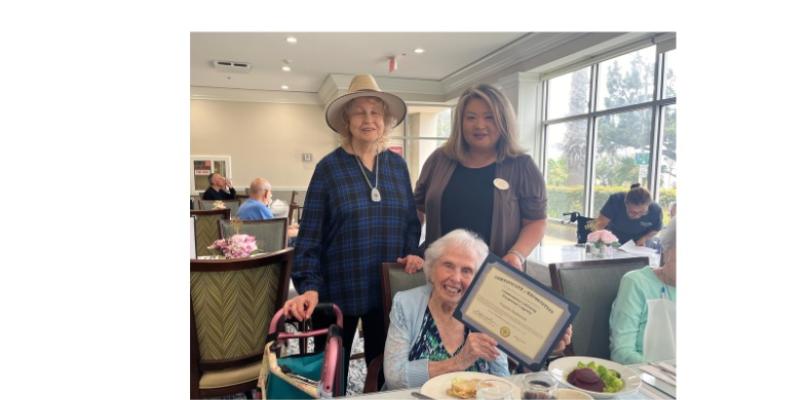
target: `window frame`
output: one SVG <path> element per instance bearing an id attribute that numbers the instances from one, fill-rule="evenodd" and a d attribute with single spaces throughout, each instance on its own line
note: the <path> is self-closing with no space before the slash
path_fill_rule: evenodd
<path id="1" fill-rule="evenodd" d="M 587 67 L 587 63 L 577 64 L 543 75 L 541 103 L 542 120 L 539 127 L 542 140 L 540 166 L 541 164 L 545 180 L 548 173 L 547 168 L 548 126 L 556 124 L 577 121 L 586 121 L 587 128 L 584 179 L 584 203 L 582 213 L 588 216 L 596 216 L 600 211 L 593 209 L 594 198 L 595 166 L 597 146 L 597 124 L 600 117 L 632 111 L 646 109 L 651 109 L 650 134 L 650 161 L 648 167 L 648 190 L 654 194 L 654 202 L 658 202 L 660 197 L 659 174 L 661 164 L 664 130 L 665 108 L 677 104 L 677 96 L 664 98 L 665 80 L 665 53 L 676 49 L 674 39 L 670 42 L 661 42 L 657 43 L 653 40 L 620 49 L 616 49 L 594 58 L 590 64 L 589 95 L 588 112 L 549 120 L 547 114 L 551 80 Z M 646 48 L 655 45 L 654 78 L 651 100 L 645 102 L 601 110 L 597 110 L 600 63 L 627 54 Z"/>

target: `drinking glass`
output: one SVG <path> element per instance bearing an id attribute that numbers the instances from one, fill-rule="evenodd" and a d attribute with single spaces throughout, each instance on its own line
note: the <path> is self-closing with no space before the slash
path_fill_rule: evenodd
<path id="1" fill-rule="evenodd" d="M 523 399 L 555 399 L 555 392 L 557 388 L 558 382 L 549 372 L 541 371 L 524 375 L 523 386 Z"/>
<path id="2" fill-rule="evenodd" d="M 486 379 L 478 383 L 476 395 L 477 400 L 512 400 L 512 386 L 508 382 L 496 379 Z"/>

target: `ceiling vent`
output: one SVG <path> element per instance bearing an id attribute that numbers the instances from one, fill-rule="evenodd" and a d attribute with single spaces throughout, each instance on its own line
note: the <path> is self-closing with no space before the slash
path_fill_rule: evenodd
<path id="1" fill-rule="evenodd" d="M 251 67 L 250 63 L 236 61 L 220 60 L 213 60 L 212 63 L 214 68 L 222 72 L 247 73 L 250 71 Z"/>

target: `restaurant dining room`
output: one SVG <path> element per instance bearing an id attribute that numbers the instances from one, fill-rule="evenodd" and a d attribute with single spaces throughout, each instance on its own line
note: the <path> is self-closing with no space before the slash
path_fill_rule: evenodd
<path id="1" fill-rule="evenodd" d="M 2 158 L 7 174 L 0 286 L 2 398 L 202 399 L 515 400 L 540 399 L 666 400 L 795 399 L 794 377 L 798 360 L 793 239 L 794 161 L 800 139 L 792 130 L 800 83 L 794 75 L 796 12 L 763 1 L 756 6 L 633 2 L 625 0 L 570 2 L 387 2 L 141 1 L 134 3 L 76 1 L 64 3 L 14 2 L 2 6 Z"/>
<path id="2" fill-rule="evenodd" d="M 675 32 L 191 32 L 190 155 L 188 189 L 190 204 L 190 394 L 192 398 L 320 398 L 324 397 L 476 399 L 675 399 L 678 389 L 676 346 L 677 118 L 678 51 Z"/>

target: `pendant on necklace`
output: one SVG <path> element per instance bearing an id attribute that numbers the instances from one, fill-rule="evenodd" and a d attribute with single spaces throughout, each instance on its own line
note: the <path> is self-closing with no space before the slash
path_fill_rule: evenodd
<path id="1" fill-rule="evenodd" d="M 381 200 L 381 195 L 377 187 L 373 188 L 372 187 L 371 196 L 371 200 L 374 202 L 380 202 Z"/>

